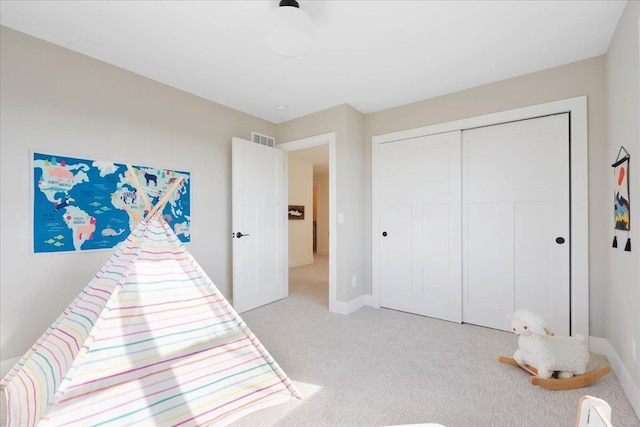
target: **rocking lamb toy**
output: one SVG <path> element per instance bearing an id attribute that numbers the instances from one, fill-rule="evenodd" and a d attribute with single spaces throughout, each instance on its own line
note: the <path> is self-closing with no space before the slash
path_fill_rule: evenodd
<path id="1" fill-rule="evenodd" d="M 584 387 L 593 383 L 610 371 L 609 366 L 604 365 L 586 374 L 586 369 L 590 356 L 585 338 L 579 334 L 574 337 L 557 337 L 545 328 L 544 321 L 541 317 L 527 310 L 519 310 L 508 316 L 511 320 L 511 326 L 513 330 L 519 337 L 518 343 L 519 347 L 512 358 L 501 356 L 497 359 L 503 363 L 521 367 L 533 375 L 530 379 L 531 383 L 552 390 L 563 390 Z"/>

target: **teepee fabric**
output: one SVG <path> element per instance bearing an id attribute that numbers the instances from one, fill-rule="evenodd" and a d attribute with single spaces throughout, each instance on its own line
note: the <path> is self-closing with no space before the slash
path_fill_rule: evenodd
<path id="1" fill-rule="evenodd" d="M 1 385 L 7 398 L 7 426 L 59 426 L 146 425 L 161 426 L 224 425 L 255 411 L 301 397 L 296 388 L 185 248 L 167 224 L 156 218 L 142 221 L 85 288 L 3 380 Z"/>

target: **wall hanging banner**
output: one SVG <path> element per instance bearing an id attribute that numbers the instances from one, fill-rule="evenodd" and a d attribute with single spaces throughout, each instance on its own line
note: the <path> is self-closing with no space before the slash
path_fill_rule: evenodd
<path id="1" fill-rule="evenodd" d="M 33 184 L 33 253 L 61 252 L 111 249 L 126 238 L 147 211 L 144 201 L 125 175 L 127 168 L 125 164 L 96 160 L 75 158 L 49 154 L 33 153 L 32 162 Z M 161 215 L 183 242 L 189 242 L 191 221 L 190 204 L 190 173 L 144 166 L 134 166 L 133 170 L 144 191 L 154 205 L 177 178 L 183 177 L 183 184 L 172 195 Z"/>
<path id="2" fill-rule="evenodd" d="M 616 161 L 611 165 L 614 169 L 614 233 L 618 231 L 626 232 L 627 240 L 625 246 L 625 251 L 631 251 L 631 244 L 629 236 L 630 226 L 629 182 L 628 178 L 629 170 L 630 157 L 627 151 L 621 146 Z M 614 234 L 613 247 L 617 247 L 617 235 Z"/>

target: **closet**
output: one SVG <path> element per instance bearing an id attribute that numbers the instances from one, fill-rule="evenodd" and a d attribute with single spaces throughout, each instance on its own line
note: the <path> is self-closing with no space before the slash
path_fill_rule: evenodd
<path id="1" fill-rule="evenodd" d="M 377 175 L 379 222 L 374 234 L 380 253 L 379 278 L 380 306 L 456 322 L 464 322 L 509 331 L 509 322 L 506 315 L 519 308 L 528 308 L 542 314 L 555 334 L 570 335 L 570 126 L 568 113 L 564 113 L 494 125 L 421 136 L 384 143 L 379 145 Z"/>

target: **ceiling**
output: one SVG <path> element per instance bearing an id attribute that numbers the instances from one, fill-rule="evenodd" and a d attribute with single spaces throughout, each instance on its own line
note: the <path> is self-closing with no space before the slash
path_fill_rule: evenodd
<path id="1" fill-rule="evenodd" d="M 54 43 L 174 87 L 275 123 L 279 123 L 348 102 L 364 114 L 595 56 L 605 54 L 626 1 L 602 1 L 435 1 L 299 0 L 300 6 L 314 21 L 314 43 L 311 51 L 301 57 L 280 57 L 269 50 L 265 43 L 269 12 L 278 6 L 278 1 L 249 0 L 245 1 L 21 1 L 1 0 L 0 15 L 2 25 Z M 287 110 L 277 110 L 278 103 L 288 105 Z"/>

